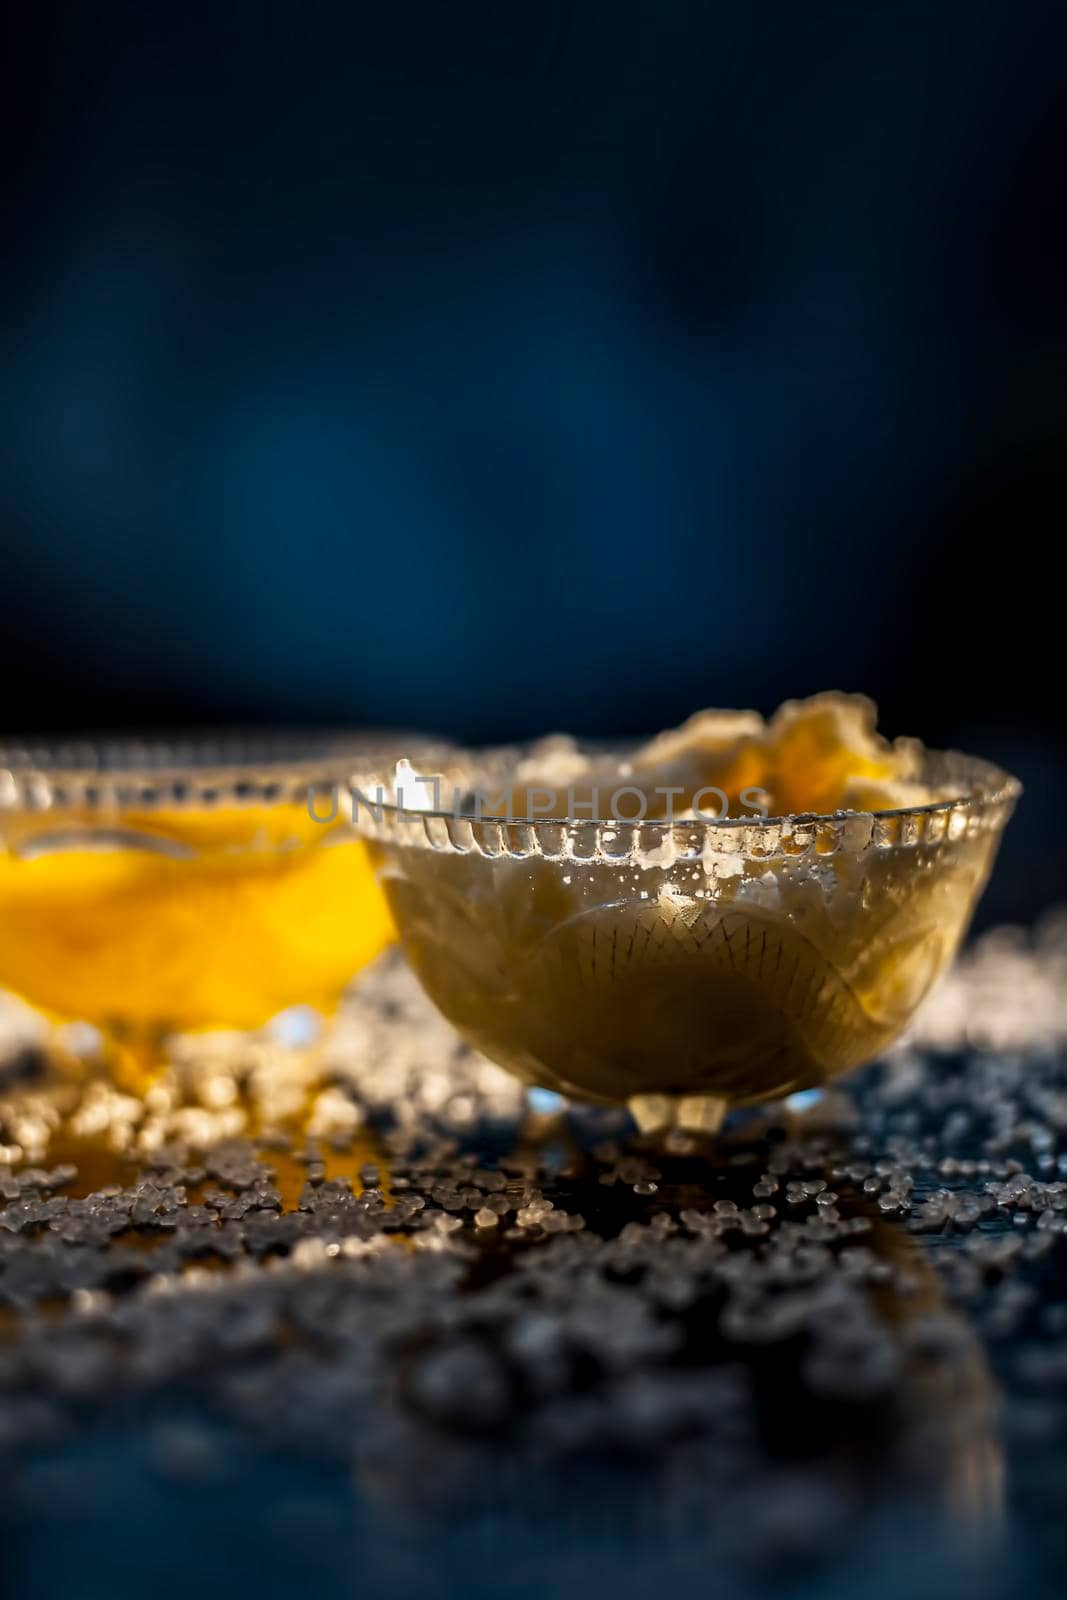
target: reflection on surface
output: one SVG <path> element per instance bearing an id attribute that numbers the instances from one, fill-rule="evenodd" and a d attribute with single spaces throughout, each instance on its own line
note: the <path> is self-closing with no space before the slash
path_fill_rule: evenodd
<path id="1" fill-rule="evenodd" d="M 190 1592 L 189 1550 L 229 1549 L 240 1526 L 266 1596 L 295 1559 L 331 1593 L 350 1594 L 353 1570 L 427 1596 L 542 1596 L 597 1581 L 618 1600 L 647 1596 L 651 1583 L 759 1600 L 769 1591 L 870 1600 L 1059 1592 L 1064 1558 L 1062 1440 L 1067 1434 L 1067 1309 L 1062 1254 L 1067 1208 L 1061 935 L 990 944 L 953 979 L 913 1046 L 802 1112 L 771 1108 L 707 1144 L 674 1133 L 653 1147 L 614 1111 L 571 1112 L 525 1130 L 515 1081 L 458 1045 L 399 963 L 387 960 L 358 986 L 322 1052 L 283 1050 L 277 1038 L 204 1040 L 176 1047 L 175 1070 L 141 1101 L 100 1080 L 41 1075 L 42 1056 L 10 1039 L 0 1113 L 0 1454 L 7 1469 L 0 1521 L 24 1521 L 53 1578 L 72 1531 L 133 1562 L 133 1521 Z M 992 969 L 1012 1050 L 976 1031 Z"/>
<path id="2" fill-rule="evenodd" d="M 1003 1500 L 996 1395 L 984 1354 L 967 1320 L 947 1306 L 940 1276 L 903 1225 L 910 1180 L 900 1158 L 879 1158 L 848 1100 L 763 1116 L 708 1144 L 677 1134 L 658 1147 L 634 1138 L 623 1117 L 597 1111 L 542 1125 L 538 1141 L 502 1108 L 492 1071 L 448 1041 L 393 967 L 358 993 L 330 1054 L 232 1035 L 176 1042 L 172 1072 L 143 1099 L 119 1094 L 105 1078 L 25 1064 L 0 1097 L 0 1290 L 9 1363 L 0 1377 L 0 1409 L 18 1449 L 39 1445 L 45 1423 L 67 1437 L 135 1400 L 147 1422 L 177 1395 L 227 1419 L 227 1435 L 348 1465 L 361 1494 L 394 1516 L 461 1515 L 486 1502 L 581 1525 L 637 1524 L 665 1539 L 712 1527 L 745 1559 L 811 1558 L 839 1546 L 882 1505 L 916 1499 L 989 1536 Z M 388 1103 L 374 1096 L 386 1070 L 411 1087 Z M 183 1433 L 179 1457 L 198 1456 Z"/>

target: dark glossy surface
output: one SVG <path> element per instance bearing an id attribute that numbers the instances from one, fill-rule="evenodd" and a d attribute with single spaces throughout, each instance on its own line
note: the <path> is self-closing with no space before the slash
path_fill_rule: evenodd
<path id="1" fill-rule="evenodd" d="M 96 1087 L 40 1079 L 32 1055 L 11 1063 L 0 1112 L 5 1145 L 54 1115 L 52 1138 L 10 1169 L 0 1196 L 0 1526 L 16 1592 L 120 1596 L 207 1593 L 460 1596 L 691 1593 L 840 1597 L 1055 1594 L 1067 1546 L 1062 1524 L 1067 1383 L 1067 1071 L 1060 1047 L 1062 954 L 1053 930 L 1038 949 L 988 946 L 926 1016 L 924 1046 L 850 1082 L 842 1096 L 739 1124 L 716 1146 L 650 1150 L 611 1112 L 519 1128 L 514 1087 L 461 1052 L 396 967 L 374 974 L 357 992 L 324 1063 L 262 1044 L 187 1053 L 181 1093 L 145 1114 Z"/>

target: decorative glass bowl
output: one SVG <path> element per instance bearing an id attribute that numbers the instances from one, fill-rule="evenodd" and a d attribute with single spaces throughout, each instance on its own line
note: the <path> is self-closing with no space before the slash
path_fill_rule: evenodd
<path id="1" fill-rule="evenodd" d="M 391 920 L 361 842 L 350 828 L 350 792 L 366 761 L 387 759 L 388 741 L 329 733 L 203 736 L 175 741 L 150 739 L 0 748 L 0 984 L 54 1019 L 90 1021 L 110 1040 L 126 1076 L 139 1085 L 156 1061 L 164 1034 L 214 1027 L 250 1029 L 297 1002 L 332 1012 L 346 982 L 394 937 Z"/>
<path id="2" fill-rule="evenodd" d="M 870 1059 L 899 1034 L 954 953 L 964 933 L 1020 789 L 1016 781 L 982 760 L 925 751 L 916 778 L 957 798 L 900 810 L 693 822 L 492 820 L 464 802 L 451 810 L 413 810 L 368 791 L 355 811 L 407 955 L 426 992 L 467 1041 L 527 1082 L 585 1100 L 629 1103 L 640 1125 L 714 1129 L 728 1108 L 819 1086 Z M 500 785 L 500 756 L 443 773 L 459 793 Z"/>

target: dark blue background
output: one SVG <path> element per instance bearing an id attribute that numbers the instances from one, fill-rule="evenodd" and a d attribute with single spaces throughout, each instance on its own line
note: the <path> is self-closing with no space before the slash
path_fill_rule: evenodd
<path id="1" fill-rule="evenodd" d="M 8 730 L 263 720 L 386 722 L 493 740 L 563 726 L 598 735 L 652 729 L 707 703 L 759 706 L 824 687 L 863 688 L 880 700 L 887 730 L 972 746 L 1021 769 L 1031 795 L 997 911 L 1022 916 L 1067 888 L 1058 798 L 1067 770 L 1060 709 L 1062 604 L 1053 562 L 1062 531 L 1065 231 L 1062 198 L 1064 8 L 1044 3 L 709 3 L 651 0 L 572 4 L 153 4 L 104 1 L 21 9 L 6 143 L 15 176 L 3 311 L 5 424 L 0 465 L 3 722 Z"/>

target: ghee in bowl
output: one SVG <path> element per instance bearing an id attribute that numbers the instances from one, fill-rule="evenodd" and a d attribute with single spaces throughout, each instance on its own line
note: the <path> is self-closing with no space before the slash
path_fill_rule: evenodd
<path id="1" fill-rule="evenodd" d="M 393 938 L 392 920 L 343 802 L 366 746 L 345 735 L 204 739 L 179 747 L 160 741 L 0 752 L 0 984 L 54 1019 L 88 1021 L 142 1060 L 150 1060 L 166 1032 L 213 1028 L 252 1029 L 297 1002 L 330 1013 L 347 981 Z"/>

